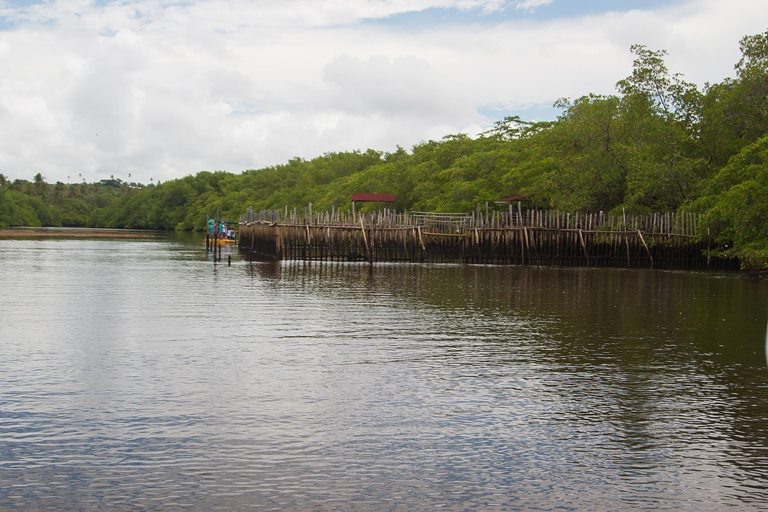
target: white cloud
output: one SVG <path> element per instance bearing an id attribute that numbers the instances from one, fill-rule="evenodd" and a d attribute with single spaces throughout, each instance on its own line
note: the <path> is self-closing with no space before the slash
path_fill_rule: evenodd
<path id="1" fill-rule="evenodd" d="M 293 156 L 310 157 L 330 151 L 372 148 L 387 150 L 462 131 L 475 132 L 495 122 L 477 112 L 490 105 L 516 114 L 551 104 L 557 97 L 615 92 L 615 83 L 631 71 L 630 44 L 637 42 L 669 50 L 668 67 L 699 83 L 718 81 L 732 73 L 740 36 L 765 30 L 760 21 L 768 18 L 768 5 L 761 0 L 693 0 L 651 11 L 640 10 L 570 18 L 493 22 L 493 14 L 506 5 L 499 0 L 360 0 L 356 1 L 214 0 L 175 2 L 159 0 L 107 3 L 74 0 L 49 2 L 11 13 L 19 24 L 0 33 L 0 58 L 4 65 L 0 83 L 0 174 L 28 179 L 40 169 L 49 181 L 83 173 L 88 180 L 116 176 L 165 180 L 205 169 L 241 170 L 283 163 Z M 484 11 L 482 22 L 428 26 L 407 30 L 388 24 L 360 23 L 365 20 L 438 7 Z"/>
<path id="2" fill-rule="evenodd" d="M 554 0 L 523 0 L 516 2 L 515 9 L 526 11 L 531 11 L 543 6 L 551 4 Z"/>

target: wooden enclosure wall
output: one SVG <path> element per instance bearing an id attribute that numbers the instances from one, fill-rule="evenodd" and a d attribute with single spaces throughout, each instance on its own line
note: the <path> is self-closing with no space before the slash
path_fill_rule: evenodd
<path id="1" fill-rule="evenodd" d="M 421 212 L 400 213 L 388 210 L 365 214 L 346 212 L 312 212 L 311 208 L 300 213 L 294 211 L 249 213 L 240 221 L 240 247 L 255 257 L 286 260 L 450 263 L 591 266 L 704 269 L 737 267 L 737 261 L 711 258 L 709 242 L 697 234 L 698 218 L 692 214 L 657 214 L 642 216 L 570 213 L 535 210 L 476 211 L 469 214 L 441 214 Z"/>

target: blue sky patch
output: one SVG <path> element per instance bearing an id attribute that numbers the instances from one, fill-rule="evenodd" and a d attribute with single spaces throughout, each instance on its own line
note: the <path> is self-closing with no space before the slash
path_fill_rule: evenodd
<path id="1" fill-rule="evenodd" d="M 511 2 L 503 8 L 493 12 L 486 12 L 479 8 L 462 10 L 457 8 L 433 8 L 396 14 L 385 18 L 373 18 L 365 20 L 363 24 L 380 25 L 405 29 L 429 28 L 441 25 L 494 24 L 512 21 L 539 21 L 584 16 L 610 12 L 623 12 L 633 10 L 648 10 L 676 3 L 680 0 L 593 0 L 589 1 L 571 0 L 555 0 L 549 4 L 526 10 L 516 8 L 517 2 Z"/>
<path id="2" fill-rule="evenodd" d="M 5 0 L 0 2 L 0 8 L 9 8 L 14 9 L 27 7 L 35 5 L 47 3 L 47 0 Z"/>

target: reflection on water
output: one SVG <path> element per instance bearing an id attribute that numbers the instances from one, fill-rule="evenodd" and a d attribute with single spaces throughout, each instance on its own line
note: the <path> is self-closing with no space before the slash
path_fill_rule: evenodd
<path id="1" fill-rule="evenodd" d="M 196 240 L 0 240 L 0 305 L 4 313 L 0 328 L 0 509 L 39 509 L 340 510 L 677 509 L 758 508 L 768 499 L 764 474 L 768 474 L 768 371 L 765 366 L 767 283 L 732 276 L 650 271 L 462 266 L 277 264 L 240 262 L 233 251 L 233 266 L 214 265 Z"/>

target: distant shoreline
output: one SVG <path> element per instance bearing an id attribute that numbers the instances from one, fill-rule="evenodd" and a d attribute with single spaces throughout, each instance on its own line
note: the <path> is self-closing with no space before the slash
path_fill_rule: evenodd
<path id="1" fill-rule="evenodd" d="M 0 229 L 0 238 L 147 238 L 153 235 L 151 231 L 134 231 L 111 229 L 87 228 L 22 228 L 16 229 L 11 228 L 7 229 Z"/>

